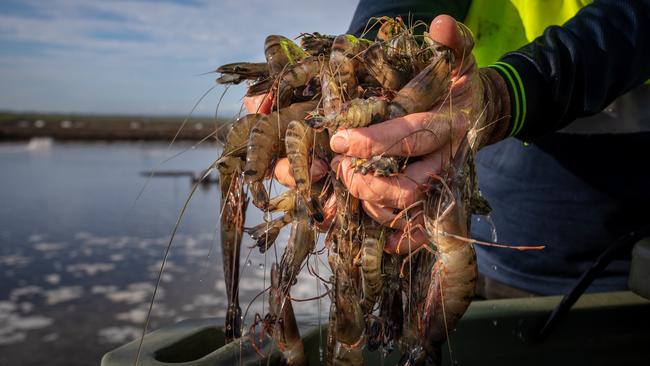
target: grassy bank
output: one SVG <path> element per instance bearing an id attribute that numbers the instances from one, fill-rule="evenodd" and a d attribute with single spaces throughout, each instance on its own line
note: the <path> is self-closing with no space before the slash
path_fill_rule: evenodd
<path id="1" fill-rule="evenodd" d="M 56 139 L 73 140 L 171 140 L 179 130 L 185 118 L 184 116 L 155 117 L 137 116 L 81 115 L 23 113 L 0 112 L 0 140 L 22 140 L 34 137 L 51 137 Z M 225 132 L 221 126 L 228 121 L 204 117 L 192 117 L 179 133 L 177 138 L 184 140 L 199 140 L 217 131 Z"/>

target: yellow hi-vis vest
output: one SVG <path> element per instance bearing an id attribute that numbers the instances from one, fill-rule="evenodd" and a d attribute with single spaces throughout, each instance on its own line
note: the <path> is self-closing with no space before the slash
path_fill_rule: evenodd
<path id="1" fill-rule="evenodd" d="M 543 34 L 546 27 L 553 25 L 562 25 L 571 18 L 582 8 L 590 4 L 594 0 L 473 0 L 464 22 L 471 30 L 475 39 L 475 46 L 473 52 L 480 68 L 492 65 L 501 69 L 513 67 L 496 61 L 507 52 L 515 51 Z M 618 98 L 602 113 L 589 117 L 579 119 L 559 132 L 571 133 L 627 133 L 645 131 L 650 132 L 650 109 L 646 107 L 650 101 L 650 79 L 645 84 Z M 514 115 L 515 121 L 511 134 L 516 135 L 522 128 L 526 116 L 525 95 L 519 102 L 522 110 Z M 514 83 L 518 81 L 515 74 Z M 523 94 L 523 84 L 520 88 Z"/>
<path id="2" fill-rule="evenodd" d="M 583 7 L 590 4 L 593 0 L 473 0 L 468 13 L 464 22 L 473 33 L 475 40 L 474 54 L 480 67 L 487 66 L 495 62 L 505 53 L 514 51 L 542 35 L 545 28 L 552 25 L 561 25 L 571 18 Z"/>

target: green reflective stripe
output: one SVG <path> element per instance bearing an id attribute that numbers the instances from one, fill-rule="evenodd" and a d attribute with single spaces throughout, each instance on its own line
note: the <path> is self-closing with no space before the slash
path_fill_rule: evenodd
<path id="1" fill-rule="evenodd" d="M 526 93 L 520 76 L 516 69 L 511 65 L 501 61 L 496 62 L 496 64 L 501 65 L 509 69 L 514 76 L 517 82 L 519 89 L 519 94 L 521 98 L 522 108 L 521 118 L 518 129 L 514 131 L 514 135 L 518 134 L 521 130 L 526 120 L 527 108 Z"/>
<path id="2" fill-rule="evenodd" d="M 517 89 L 516 85 L 512 77 L 507 69 L 501 65 L 497 64 L 493 64 L 488 66 L 499 70 L 506 76 L 507 81 L 509 82 L 514 95 L 515 115 L 511 117 L 513 122 L 511 124 L 511 128 L 509 136 L 514 136 L 519 129 L 520 113 L 520 108 L 519 93 Z"/>

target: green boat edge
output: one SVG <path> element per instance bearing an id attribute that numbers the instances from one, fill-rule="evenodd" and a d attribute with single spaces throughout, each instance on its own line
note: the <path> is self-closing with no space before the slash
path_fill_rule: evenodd
<path id="1" fill-rule="evenodd" d="M 650 301 L 630 291 L 584 294 L 546 341 L 540 342 L 535 340 L 536 333 L 551 312 L 561 300 L 560 296 L 537 297 L 499 300 L 474 301 L 455 329 L 451 330 L 449 340 L 444 346 L 443 365 L 650 365 Z M 267 340 L 255 349 L 249 341 L 236 341 L 225 345 L 221 319 L 206 318 L 186 320 L 151 332 L 145 337 L 138 365 L 147 366 L 177 365 L 182 366 L 249 365 L 280 365 L 280 355 Z M 320 365 L 328 328 L 324 326 L 309 331 L 302 337 L 310 365 Z M 134 365 L 139 343 L 137 339 L 105 354 L 101 362 L 102 366 Z M 401 356 L 397 351 L 384 358 L 377 352 L 364 352 L 365 365 L 395 365 Z M 268 360 L 259 354 L 270 354 Z"/>

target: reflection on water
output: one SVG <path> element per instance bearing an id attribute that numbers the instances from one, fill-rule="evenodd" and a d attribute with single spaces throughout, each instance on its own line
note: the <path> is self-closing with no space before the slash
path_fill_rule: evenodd
<path id="1" fill-rule="evenodd" d="M 165 144 L 137 143 L 86 144 L 33 141 L 29 143 L 0 143 L 0 168 L 3 172 L 0 194 L 0 358 L 0 364 L 48 364 L 77 365 L 97 364 L 103 353 L 139 336 L 154 286 L 154 282 L 177 215 L 192 187 L 188 177 L 150 179 L 140 199 L 134 204 L 134 199 L 147 180 L 139 172 L 154 169 L 199 171 L 208 167 L 217 155 L 216 147 L 209 146 L 192 149 L 181 144 L 169 150 Z M 151 329 L 187 318 L 214 316 L 224 317 L 226 302 L 218 234 L 218 187 L 212 185 L 198 189 L 175 239 L 153 310 Z M 240 289 L 243 309 L 269 282 L 264 270 L 281 255 L 282 246 L 263 255 L 249 250 L 252 240 L 245 238 L 242 253 L 242 279 Z M 303 327 L 315 324 L 319 315 L 325 319 L 329 305 L 323 300 L 295 303 L 297 315 Z M 291 293 L 294 298 L 309 298 L 323 293 L 324 288 L 305 272 Z M 255 312 L 262 312 L 266 305 L 261 296 L 252 305 L 246 320 L 248 324 Z M 262 215 L 252 208 L 247 215 L 249 225 L 262 222 Z M 314 260 L 311 265 L 320 269 L 323 276 L 327 277 L 325 265 Z M 159 166 L 162 160 L 184 150 L 188 150 L 176 158 Z M 288 233 L 284 232 L 277 243 L 285 243 Z"/>

